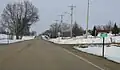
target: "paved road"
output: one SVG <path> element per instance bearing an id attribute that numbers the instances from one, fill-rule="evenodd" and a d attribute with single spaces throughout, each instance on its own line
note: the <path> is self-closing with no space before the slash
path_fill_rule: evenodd
<path id="1" fill-rule="evenodd" d="M 57 46 L 57 45 L 52 44 L 44 41 L 42 40 L 30 40 L 32 41 L 28 41 L 14 44 L 9 45 L 8 48 L 6 48 L 2 50 L 0 50 L 0 70 L 100 70 L 100 69 L 86 62 L 75 56 L 70 53 L 69 53 L 62 48 Z"/>

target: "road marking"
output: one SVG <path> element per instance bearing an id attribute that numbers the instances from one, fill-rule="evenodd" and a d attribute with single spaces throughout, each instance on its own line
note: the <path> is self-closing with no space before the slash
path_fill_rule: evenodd
<path id="1" fill-rule="evenodd" d="M 63 50 L 65 51 L 70 54 L 71 54 L 84 61 L 88 63 L 101 70 L 106 70 L 98 66 L 84 58 L 74 54 L 74 53 L 71 52 L 65 49 Z"/>

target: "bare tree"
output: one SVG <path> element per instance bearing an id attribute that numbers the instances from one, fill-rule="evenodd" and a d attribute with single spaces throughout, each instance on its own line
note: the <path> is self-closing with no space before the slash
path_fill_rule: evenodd
<path id="1" fill-rule="evenodd" d="M 21 37 L 22 39 L 22 37 L 26 31 L 29 31 L 30 26 L 34 23 L 39 20 L 38 10 L 32 3 L 28 1 L 23 1 L 25 2 L 16 2 L 12 4 L 7 4 L 7 5 L 3 11 L 3 13 L 1 15 L 1 19 L 3 26 L 7 27 L 10 31 L 10 33 L 16 35 L 16 39 L 19 39 Z"/>
<path id="2" fill-rule="evenodd" d="M 77 24 L 77 22 L 75 22 L 72 29 L 73 35 L 74 36 L 76 37 L 77 36 L 83 35 L 84 31 L 82 27 Z"/>
<path id="3" fill-rule="evenodd" d="M 102 30 L 104 28 L 100 25 L 99 25 L 97 26 L 96 27 L 97 30 Z"/>
<path id="4" fill-rule="evenodd" d="M 51 37 L 56 38 L 57 37 L 57 33 L 61 31 L 61 25 L 57 23 L 54 23 L 51 25 L 50 26 Z"/>
<path id="5" fill-rule="evenodd" d="M 113 25 L 112 21 L 109 21 L 107 25 L 106 24 L 106 29 L 111 31 L 113 27 Z"/>
<path id="6" fill-rule="evenodd" d="M 3 27 L 2 23 L 0 26 L 0 33 L 2 34 L 6 34 L 6 33 L 5 29 L 7 28 Z"/>
<path id="7" fill-rule="evenodd" d="M 60 26 L 62 27 L 62 32 L 70 31 L 70 24 L 64 23 Z"/>
<path id="8" fill-rule="evenodd" d="M 98 30 L 107 30 L 111 31 L 113 27 L 113 25 L 112 21 L 109 21 L 108 24 L 104 25 L 99 25 L 95 28 Z"/>
<path id="9" fill-rule="evenodd" d="M 33 31 L 31 32 L 30 33 L 31 36 L 36 36 L 37 34 L 37 32 L 35 31 Z"/>

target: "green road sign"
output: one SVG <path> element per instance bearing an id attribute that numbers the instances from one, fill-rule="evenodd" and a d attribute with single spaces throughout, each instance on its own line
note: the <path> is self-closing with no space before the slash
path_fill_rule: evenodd
<path id="1" fill-rule="evenodd" d="M 102 55 L 104 58 L 104 45 L 105 37 L 109 36 L 106 34 L 108 33 L 101 33 L 100 37 L 103 38 L 103 46 Z"/>
<path id="2" fill-rule="evenodd" d="M 104 38 L 108 36 L 107 33 L 101 33 L 100 37 Z"/>

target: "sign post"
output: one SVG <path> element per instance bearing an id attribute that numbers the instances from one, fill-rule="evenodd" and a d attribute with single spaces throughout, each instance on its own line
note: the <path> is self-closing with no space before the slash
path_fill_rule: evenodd
<path id="1" fill-rule="evenodd" d="M 104 42 L 105 38 L 103 36 L 103 50 L 102 55 L 104 58 Z"/>
<path id="2" fill-rule="evenodd" d="M 104 57 L 105 56 L 104 51 L 104 46 L 105 42 L 104 44 L 105 40 L 105 37 L 107 37 L 107 33 L 101 33 L 101 35 L 100 35 L 103 39 L 103 45 L 102 56 Z"/>

